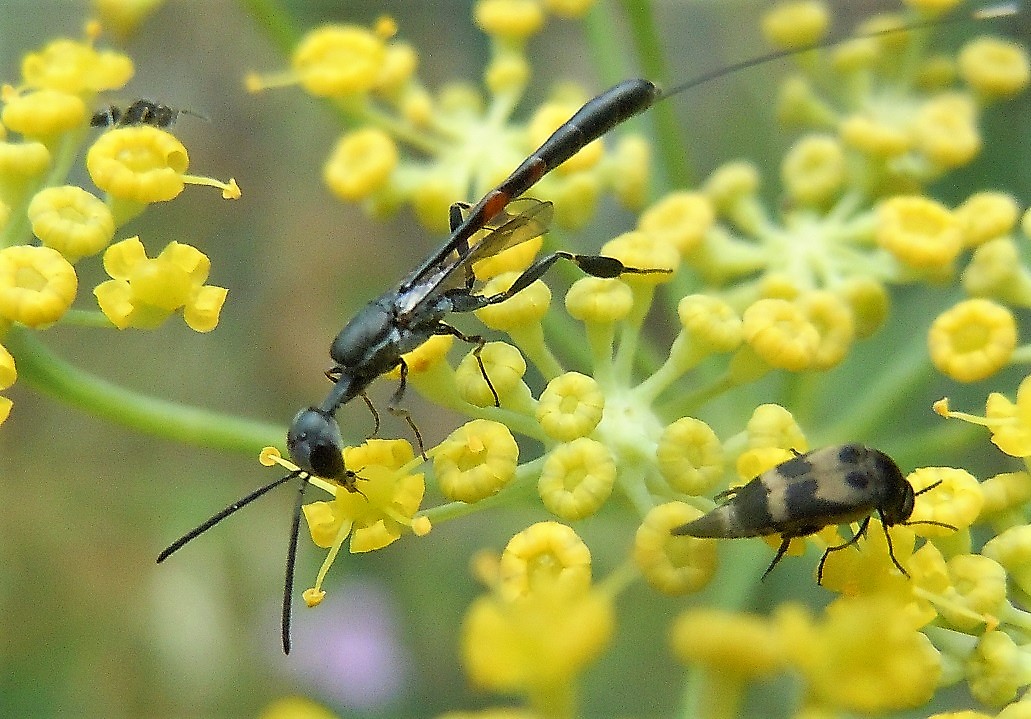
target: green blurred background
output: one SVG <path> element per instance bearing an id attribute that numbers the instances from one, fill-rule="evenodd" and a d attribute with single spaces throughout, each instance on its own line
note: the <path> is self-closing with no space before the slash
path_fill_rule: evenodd
<path id="1" fill-rule="evenodd" d="M 153 559 L 173 538 L 271 477 L 253 458 L 185 447 L 134 433 L 39 396 L 20 383 L 8 393 L 16 407 L 0 433 L 0 715 L 14 717 L 247 717 L 282 695 L 305 694 L 344 716 L 426 717 L 451 709 L 495 704 L 497 699 L 469 690 L 458 660 L 458 629 L 465 606 L 481 591 L 468 573 L 468 559 L 480 548 L 500 550 L 510 535 L 546 515 L 541 508 L 497 513 L 442 526 L 424 539 L 405 539 L 373 555 L 344 557 L 333 567 L 325 603 L 315 611 L 295 606 L 294 654 L 286 659 L 279 648 L 279 601 L 293 492 L 281 491 L 246 509 L 158 568 Z M 407 212 L 383 224 L 332 198 L 320 181 L 321 165 L 341 129 L 332 113 L 293 87 L 250 96 L 242 89 L 245 72 L 280 70 L 287 62 L 241 5 L 222 0 L 166 3 L 124 47 L 136 63 L 136 77 L 113 102 L 146 97 L 211 118 L 182 117 L 174 130 L 191 154 L 191 172 L 239 180 L 244 197 L 229 203 L 207 188 L 190 188 L 176 201 L 153 207 L 118 235 L 139 234 L 151 253 L 173 239 L 191 243 L 209 255 L 213 268 L 209 282 L 231 290 L 217 331 L 196 335 L 175 318 L 155 333 L 55 327 L 42 338 L 66 359 L 116 382 L 184 403 L 285 425 L 297 409 L 324 396 L 329 342 L 356 307 L 388 286 L 442 240 L 417 226 Z M 681 690 L 682 672 L 669 655 L 664 630 L 684 600 L 663 599 L 639 584 L 622 595 L 615 647 L 586 676 L 585 716 L 667 716 Z M 719 81 L 673 101 L 700 177 L 722 160 L 746 156 L 760 162 L 772 187 L 784 141 L 772 128 L 768 90 L 785 67 L 779 63 Z M 452 78 L 477 82 L 490 48 L 471 22 L 471 3 L 321 2 L 287 4 L 301 30 L 329 21 L 368 23 L 387 12 L 420 52 L 420 75 L 432 90 Z M 759 52 L 763 47 L 755 23 L 761 2 L 668 2 L 654 4 L 674 82 Z M 0 1 L 0 80 L 17 83 L 19 56 L 57 36 L 79 37 L 89 8 L 76 2 Z M 961 198 L 985 176 L 1000 177 L 1027 203 L 1029 134 L 1026 101 L 992 117 L 988 131 L 1009 138 L 969 170 L 953 176 L 949 197 Z M 602 90 L 578 23 L 554 20 L 530 45 L 536 102 L 552 79 L 573 79 L 589 90 Z M 579 526 L 603 575 L 624 557 L 633 537 L 634 519 L 616 507 Z M 751 603 L 759 608 L 783 594 L 817 598 L 806 562 L 784 563 Z M 589 249 L 632 226 L 633 218 L 608 203 L 591 228 L 571 241 Z M 460 422 L 409 395 L 408 403 L 429 444 L 442 438 Z M 357 442 L 372 428 L 361 405 L 345 408 L 339 416 L 347 439 Z M 322 555 L 303 541 L 298 562 L 298 588 L 309 585 Z M 788 685 L 764 691 L 763 714 L 776 715 L 792 689 Z M 612 53 L 623 54 L 629 42 L 619 22 L 612 29 Z M 846 3 L 856 18 L 892 3 Z M 720 551 L 725 566 L 749 548 L 732 543 Z M 408 436 L 405 428 L 384 415 L 384 436 Z M 391 388 L 384 382 L 372 393 L 381 405 Z M 79 304 L 90 306 L 87 282 L 81 282 Z"/>

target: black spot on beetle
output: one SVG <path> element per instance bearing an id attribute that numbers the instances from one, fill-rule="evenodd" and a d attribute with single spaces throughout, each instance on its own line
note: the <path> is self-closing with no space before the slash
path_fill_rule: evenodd
<path id="1" fill-rule="evenodd" d="M 846 483 L 852 488 L 860 490 L 865 490 L 869 486 L 870 478 L 868 473 L 860 471 L 849 471 L 845 477 Z"/>
<path id="2" fill-rule="evenodd" d="M 803 476 L 809 474 L 813 471 L 813 466 L 811 462 L 802 455 L 789 460 L 779 465 L 775 468 L 776 472 L 783 477 L 788 479 Z"/>
<path id="3" fill-rule="evenodd" d="M 839 461 L 844 464 L 855 464 L 860 461 L 862 454 L 860 447 L 850 444 L 848 445 L 843 445 L 838 454 Z"/>

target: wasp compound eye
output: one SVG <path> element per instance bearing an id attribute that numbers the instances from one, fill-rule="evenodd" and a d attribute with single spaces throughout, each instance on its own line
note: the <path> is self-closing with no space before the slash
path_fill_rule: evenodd
<path id="1" fill-rule="evenodd" d="M 342 478 L 347 474 L 342 455 L 343 444 L 337 423 L 333 417 L 315 408 L 308 408 L 300 411 L 295 417 L 287 434 L 287 444 L 291 457 L 301 470 L 322 477 L 330 479 Z"/>

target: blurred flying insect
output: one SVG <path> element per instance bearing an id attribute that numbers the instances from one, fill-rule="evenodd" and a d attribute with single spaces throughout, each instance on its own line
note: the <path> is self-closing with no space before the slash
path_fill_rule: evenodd
<path id="1" fill-rule="evenodd" d="M 109 105 L 106 109 L 95 112 L 91 117 L 90 125 L 94 127 L 124 127 L 138 125 L 147 125 L 164 129 L 171 127 L 176 121 L 180 114 L 188 114 L 206 120 L 204 116 L 189 110 L 175 108 L 145 99 L 139 99 L 124 108 L 117 105 Z"/>
<path id="2" fill-rule="evenodd" d="M 803 454 L 793 451 L 795 456 L 752 479 L 743 486 L 726 490 L 715 497 L 722 503 L 705 515 L 671 530 L 672 535 L 702 538 L 743 538 L 779 534 L 782 540 L 773 560 L 762 576 L 763 580 L 782 559 L 792 539 L 815 534 L 826 526 L 859 523 L 858 529 L 848 541 L 825 549 L 818 566 L 818 583 L 822 583 L 823 569 L 829 553 L 847 548 L 864 536 L 874 512 L 882 523 L 890 558 L 903 575 L 909 575 L 895 557 L 888 527 L 896 525 L 927 524 L 955 529 L 952 525 L 933 521 L 910 522 L 916 497 L 938 486 L 940 480 L 916 493 L 892 458 L 880 451 L 853 443 L 826 447 Z"/>
<path id="3" fill-rule="evenodd" d="M 356 494 L 359 475 L 344 465 L 344 445 L 335 414 L 340 407 L 360 396 L 379 419 L 365 393 L 378 376 L 399 368 L 400 381 L 388 404 L 388 409 L 408 421 L 421 445 L 421 436 L 405 410 L 399 406 L 406 387 L 408 368 L 402 356 L 436 335 L 451 335 L 474 345 L 474 355 L 497 404 L 501 403 L 478 355 L 486 341 L 480 335 L 467 335 L 443 320 L 452 313 L 467 313 L 507 300 L 543 276 L 559 260 L 571 261 L 587 274 L 608 279 L 629 273 L 665 272 L 669 270 L 628 267 L 614 257 L 555 251 L 534 261 L 506 291 L 491 295 L 477 294 L 473 264 L 545 233 L 552 217 L 552 203 L 520 197 L 546 175 L 612 129 L 663 100 L 719 78 L 767 62 L 860 37 L 867 38 L 950 22 L 936 18 L 854 36 L 830 38 L 806 47 L 775 51 L 708 72 L 666 91 L 645 79 L 625 80 L 588 101 L 498 185 L 472 206 L 457 202 L 450 207 L 450 237 L 397 285 L 366 304 L 340 331 L 329 349 L 334 364 L 325 374 L 335 384 L 322 404 L 301 409 L 293 418 L 287 436 L 287 447 L 297 470 L 246 495 L 178 539 L 158 555 L 159 564 L 190 541 L 266 493 L 292 479 L 301 479 L 292 522 L 283 597 L 282 634 L 284 652 L 289 653 L 292 585 L 302 502 L 309 476 L 318 476 Z M 141 119 L 131 123 L 107 111 L 94 116 L 94 124 L 137 124 L 145 117 L 161 117 L 153 103 L 141 100 L 134 104 Z M 982 19 L 1017 12 L 1012 7 L 981 11 L 953 20 Z"/>

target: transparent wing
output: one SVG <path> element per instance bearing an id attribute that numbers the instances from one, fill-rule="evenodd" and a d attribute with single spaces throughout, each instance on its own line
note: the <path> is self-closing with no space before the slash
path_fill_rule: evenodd
<path id="1" fill-rule="evenodd" d="M 520 198 L 508 203 L 503 210 L 486 222 L 483 228 L 471 236 L 468 250 L 462 252 L 451 239 L 434 258 L 434 262 L 427 262 L 402 283 L 402 289 L 396 302 L 399 312 L 406 313 L 416 312 L 421 304 L 447 290 L 466 284 L 473 263 L 495 255 L 507 249 L 540 236 L 547 230 L 553 216 L 553 204 L 532 198 Z M 469 272 L 459 272 L 459 268 L 467 268 Z"/>

